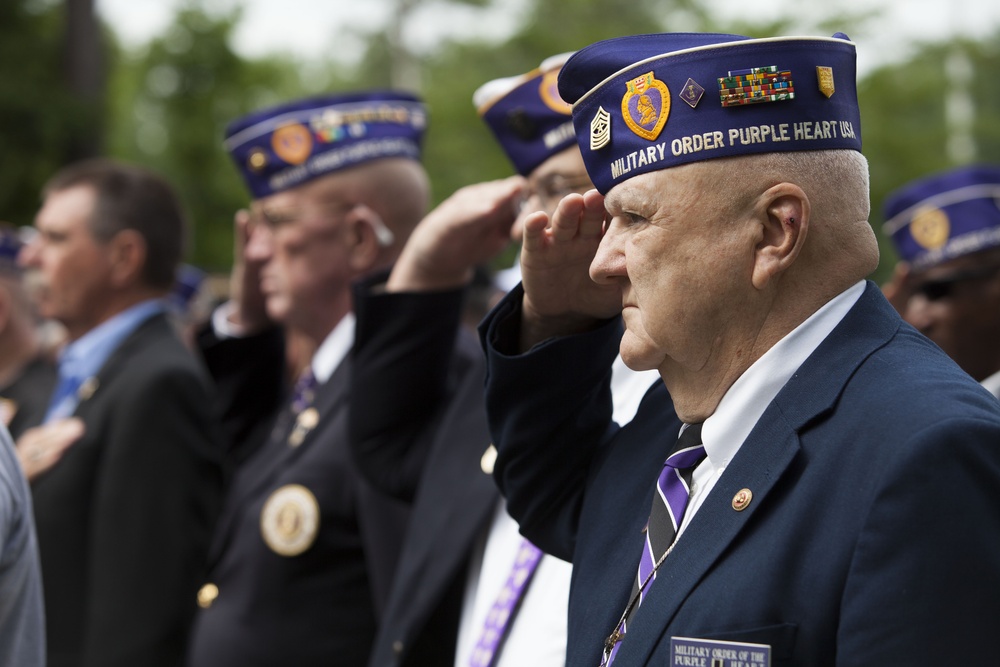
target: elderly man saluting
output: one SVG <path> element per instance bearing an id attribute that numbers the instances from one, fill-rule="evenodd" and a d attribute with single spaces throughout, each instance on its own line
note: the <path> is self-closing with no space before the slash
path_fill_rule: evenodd
<path id="1" fill-rule="evenodd" d="M 879 261 L 869 216 L 868 168 L 862 153 L 855 83 L 855 46 L 844 35 L 761 39 L 712 34 L 657 34 L 615 39 L 585 47 L 566 63 L 559 80 L 560 93 L 572 106 L 576 133 L 596 191 L 564 197 L 552 219 L 539 212 L 525 221 L 521 284 L 485 320 L 480 331 L 489 360 L 488 411 L 499 454 L 494 472 L 524 535 L 550 553 L 573 561 L 567 665 L 860 665 L 972 663 L 990 654 L 1000 606 L 993 592 L 1000 586 L 1000 502 L 1000 405 L 942 352 L 900 319 L 876 286 L 864 280 Z M 621 355 L 633 369 L 658 368 L 666 386 L 652 389 L 632 422 L 621 430 L 612 423 L 608 371 L 620 344 Z M 652 119 L 638 107 L 641 95 L 655 107 Z"/>

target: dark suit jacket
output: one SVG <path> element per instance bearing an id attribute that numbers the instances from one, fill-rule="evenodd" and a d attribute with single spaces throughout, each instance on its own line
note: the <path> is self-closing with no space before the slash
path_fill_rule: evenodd
<path id="1" fill-rule="evenodd" d="M 55 387 L 58 372 L 57 365 L 45 357 L 39 356 L 31 361 L 14 381 L 0 391 L 0 400 L 8 400 L 13 402 L 14 414 L 8 426 L 11 436 L 15 441 L 26 429 L 41 423 L 47 411 L 50 398 Z"/>
<path id="2" fill-rule="evenodd" d="M 352 403 L 350 419 L 351 442 L 360 468 L 379 489 L 412 503 L 411 521 L 394 583 L 369 666 L 452 667 L 469 556 L 477 540 L 488 526 L 499 495 L 492 478 L 480 471 L 480 460 L 489 443 L 483 400 L 484 358 L 471 333 L 460 329 L 462 291 L 403 294 L 371 293 L 368 282 L 355 289 L 357 335 L 353 352 Z"/>
<path id="3" fill-rule="evenodd" d="M 288 445 L 295 424 L 285 400 L 266 413 L 255 415 L 265 437 L 255 451 L 236 469 L 211 550 L 208 581 L 218 587 L 218 597 L 197 615 L 188 662 L 194 667 L 362 665 L 367 661 L 381 608 L 387 596 L 405 528 L 406 506 L 374 491 L 362 478 L 351 459 L 346 440 L 349 362 L 343 362 L 328 381 L 317 389 L 314 406 L 319 419 L 297 447 Z M 295 555 L 281 555 L 265 542 L 261 516 L 268 500 L 276 492 L 296 484 L 306 488 L 318 505 L 318 526 L 305 550 Z M 245 363 L 281 364 L 284 355 L 263 337 L 261 355 L 250 354 Z M 208 356 L 221 355 L 233 343 L 249 354 L 252 340 L 219 341 L 205 352 Z M 235 399 L 231 418 L 247 410 Z M 216 369 L 226 366 L 214 360 L 209 366 Z M 255 398 L 249 412 L 260 409 Z M 236 386 L 226 381 L 219 386 Z"/>
<path id="4" fill-rule="evenodd" d="M 32 488 L 44 584 L 50 666 L 179 666 L 196 606 L 193 598 L 203 574 L 210 535 L 221 503 L 221 434 L 211 409 L 211 391 L 206 374 L 175 334 L 165 315 L 156 315 L 145 322 L 120 344 L 97 375 L 97 391 L 80 402 L 75 414 L 84 421 L 86 432 L 52 469 L 35 481 Z"/>
<path id="5" fill-rule="evenodd" d="M 1000 613 L 1000 558 L 1000 501 L 1000 405 L 931 343 L 901 320 L 871 283 L 857 304 L 772 401 L 664 563 L 638 611 L 614 663 L 618 667 L 671 664 L 670 637 L 712 638 L 771 645 L 773 665 L 973 664 L 990 654 Z M 519 292 L 498 307 L 480 330 L 489 355 L 488 410 L 499 451 L 496 475 L 526 536 L 574 561 L 569 624 L 569 665 L 598 665 L 604 638 L 614 629 L 629 597 L 654 481 L 679 426 L 664 396 L 647 395 L 636 420 L 621 430 L 608 429 L 608 403 L 600 369 L 619 338 L 616 322 L 594 333 L 545 343 L 522 356 L 507 356 L 519 315 Z M 746 510 L 735 511 L 732 499 L 743 488 L 754 494 Z M 554 380 L 525 392 L 524 372 Z"/>

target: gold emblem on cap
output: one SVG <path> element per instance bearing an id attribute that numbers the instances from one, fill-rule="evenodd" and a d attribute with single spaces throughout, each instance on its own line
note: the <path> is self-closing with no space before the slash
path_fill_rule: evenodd
<path id="1" fill-rule="evenodd" d="M 911 235 L 918 244 L 924 248 L 930 250 L 937 249 L 945 245 L 948 240 L 950 232 L 950 221 L 946 213 L 939 208 L 928 206 L 917 211 L 913 216 L 909 226 Z"/>
<path id="2" fill-rule="evenodd" d="M 262 149 L 256 148 L 249 153 L 247 160 L 247 165 L 250 170 L 256 173 L 258 173 L 264 169 L 267 165 L 268 160 L 266 152 Z"/>
<path id="3" fill-rule="evenodd" d="M 294 447 L 301 445 L 307 435 L 315 428 L 319 421 L 319 416 L 318 411 L 313 406 L 304 410 L 297 416 L 295 424 L 288 440 L 289 446 Z"/>
<path id="4" fill-rule="evenodd" d="M 557 69 L 547 72 L 542 76 L 539 88 L 539 93 L 540 97 L 547 107 L 556 112 L 566 115 L 572 114 L 572 107 L 563 100 L 559 94 L 557 85 L 559 70 Z"/>
<path id="5" fill-rule="evenodd" d="M 97 377 L 92 376 L 85 379 L 78 389 L 77 392 L 77 396 L 80 401 L 84 401 L 88 400 L 92 397 L 99 387 L 100 383 Z"/>
<path id="6" fill-rule="evenodd" d="M 832 67 L 824 66 L 816 66 L 819 90 L 829 99 L 835 92 L 835 85 Z"/>
<path id="7" fill-rule="evenodd" d="M 591 150 L 598 150 L 609 144 L 611 140 L 611 119 L 610 115 L 603 107 L 599 107 L 590 125 L 590 146 Z"/>
<path id="8" fill-rule="evenodd" d="M 493 474 L 495 462 L 497 457 L 497 450 L 492 442 L 485 451 L 481 458 L 481 469 L 485 474 L 489 475 Z"/>
<path id="9" fill-rule="evenodd" d="M 671 105 L 669 89 L 663 82 L 655 78 L 654 73 L 651 71 L 626 82 L 627 93 L 622 97 L 621 108 L 623 118 L 628 128 L 638 136 L 651 141 L 657 138 L 665 125 L 669 116 Z M 634 100 L 635 108 L 631 108 Z"/>
<path id="10" fill-rule="evenodd" d="M 199 590 L 197 594 L 197 602 L 198 606 L 204 609 L 209 609 L 219 594 L 219 589 L 214 583 L 205 583 Z"/>
<path id="11" fill-rule="evenodd" d="M 261 513 L 261 530 L 264 541 L 275 553 L 284 556 L 296 556 L 306 551 L 314 542 L 318 532 L 320 516 L 318 503 L 312 492 L 302 485 L 290 484 L 282 487 L 273 492 L 265 503 Z"/>
<path id="12" fill-rule="evenodd" d="M 297 165 L 303 163 L 311 154 L 313 143 L 312 134 L 303 124 L 294 123 L 278 128 L 273 134 L 271 140 L 272 148 L 277 156 L 291 165 Z"/>
<path id="13" fill-rule="evenodd" d="M 733 509 L 740 512 L 746 509 L 751 503 L 753 495 L 751 490 L 747 488 L 743 488 L 734 495 L 732 502 Z"/>

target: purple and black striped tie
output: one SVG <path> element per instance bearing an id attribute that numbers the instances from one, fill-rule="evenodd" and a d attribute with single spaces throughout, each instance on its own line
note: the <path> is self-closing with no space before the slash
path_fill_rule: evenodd
<path id="1" fill-rule="evenodd" d="M 683 519 L 690 495 L 691 476 L 695 467 L 705 458 L 706 452 L 701 440 L 701 422 L 688 426 L 679 437 L 672 452 L 667 459 L 658 478 L 646 531 L 643 551 L 640 560 L 636 578 L 633 583 L 631 599 L 638 594 L 639 598 L 619 628 L 619 632 L 624 636 L 627 625 L 644 598 L 655 576 L 656 563 L 671 546 Z M 604 665 L 610 665 L 621 646 L 620 641 L 614 647 Z"/>
<path id="2" fill-rule="evenodd" d="M 318 383 L 309 365 L 300 374 L 293 388 L 291 406 L 292 412 L 297 415 L 306 409 L 312 404 Z"/>

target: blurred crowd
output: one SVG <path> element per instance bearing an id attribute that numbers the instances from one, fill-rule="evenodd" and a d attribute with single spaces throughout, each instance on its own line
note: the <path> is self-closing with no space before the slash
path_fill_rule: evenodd
<path id="1" fill-rule="evenodd" d="M 899 185 L 881 212 L 870 212 L 868 169 L 861 149 L 854 46 L 845 36 L 754 39 L 731 35 L 665 33 L 608 40 L 544 60 L 536 70 L 482 83 L 470 103 L 510 160 L 510 178 L 464 186 L 431 209 L 431 181 L 420 160 L 430 115 L 419 96 L 397 90 L 363 90 L 290 101 L 232 120 L 220 142 L 245 182 L 252 204 L 233 213 L 234 266 L 223 286 L 183 260 L 189 221 L 171 183 L 143 165 L 99 158 L 67 165 L 46 182 L 33 226 L 0 228 L 0 667 L 350 666 L 477 667 L 671 664 L 708 666 L 962 664 L 988 656 L 1000 617 L 1000 501 L 1000 164 L 965 165 Z M 866 280 L 879 261 L 873 226 L 890 236 L 900 261 L 884 286 Z M 513 266 L 497 265 L 517 247 Z"/>

